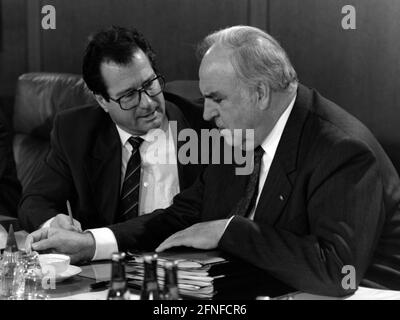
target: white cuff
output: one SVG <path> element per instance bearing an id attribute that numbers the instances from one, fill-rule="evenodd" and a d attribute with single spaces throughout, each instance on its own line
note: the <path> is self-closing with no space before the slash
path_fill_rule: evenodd
<path id="1" fill-rule="evenodd" d="M 227 228 L 231 221 L 234 217 L 234 215 L 230 218 L 229 219 L 226 224 L 224 230 L 222 234 L 224 234 Z"/>
<path id="2" fill-rule="evenodd" d="M 84 231 L 91 232 L 95 240 L 95 253 L 92 260 L 103 260 L 107 259 L 107 260 L 111 259 L 112 252 L 118 252 L 118 247 L 116 239 L 114 233 L 108 228 L 97 228 L 95 229 L 89 229 Z"/>
<path id="3" fill-rule="evenodd" d="M 55 218 L 54 216 L 53 218 L 51 218 L 44 223 L 42 225 L 40 228 L 40 229 L 45 228 L 49 228 L 50 226 L 50 225 Z"/>

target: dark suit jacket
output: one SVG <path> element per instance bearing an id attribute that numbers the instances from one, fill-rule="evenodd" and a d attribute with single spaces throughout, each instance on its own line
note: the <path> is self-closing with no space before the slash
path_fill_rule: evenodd
<path id="1" fill-rule="evenodd" d="M 234 216 L 218 245 L 220 249 L 246 261 L 296 289 L 310 293 L 339 296 L 352 293 L 354 289 L 345 290 L 341 283 L 352 283 L 343 278 L 349 273 L 342 266 L 349 265 L 355 266 L 357 286 L 363 278 L 372 285 L 400 289 L 400 216 L 399 211 L 400 187 L 398 175 L 383 150 L 367 128 L 346 112 L 314 91 L 300 85 L 296 101 L 285 128 L 260 197 L 253 221 L 241 216 Z M 143 250 L 152 250 L 168 236 L 197 222 L 227 218 L 244 191 L 249 176 L 235 176 L 235 165 L 210 165 L 199 177 L 195 184 L 175 197 L 173 205 L 165 210 L 159 210 L 149 215 L 120 224 L 109 226 L 116 236 L 120 248 L 133 248 Z"/>
<path id="2" fill-rule="evenodd" d="M 17 207 L 21 194 L 21 186 L 18 180 L 13 156 L 12 145 L 12 139 L 11 130 L 7 124 L 4 115 L 0 112 L 0 215 L 4 215 L 16 217 L 17 215 Z"/>
<path id="3" fill-rule="evenodd" d="M 117 216 L 117 212 L 120 190 L 121 145 L 119 136 L 115 126 L 110 117 L 99 107 L 90 105 L 67 110 L 56 116 L 52 133 L 50 150 L 45 160 L 36 173 L 35 177 L 25 190 L 20 204 L 19 218 L 23 228 L 29 231 L 36 229 L 46 221 L 60 212 L 66 212 L 66 199 L 70 199 L 74 217 L 81 222 L 83 229 L 101 227 L 112 224 Z M 178 165 L 178 171 L 180 190 L 185 189 L 193 183 L 202 167 L 198 165 Z M 166 111 L 169 121 L 177 121 L 178 132 L 184 128 L 192 127 L 190 122 L 185 118 L 179 108 L 175 105 L 166 101 Z M 178 140 L 178 148 L 184 142 Z"/>

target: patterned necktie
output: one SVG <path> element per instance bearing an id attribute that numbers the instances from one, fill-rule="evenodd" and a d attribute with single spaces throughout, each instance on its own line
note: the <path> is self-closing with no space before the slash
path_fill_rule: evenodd
<path id="1" fill-rule="evenodd" d="M 242 198 L 241 198 L 233 209 L 230 215 L 239 215 L 247 217 L 250 213 L 256 202 L 258 192 L 259 178 L 260 174 L 261 162 L 264 151 L 261 146 L 260 146 L 255 149 L 254 154 L 254 167 L 253 171 L 250 176 L 248 183 L 246 187 L 245 193 Z"/>
<path id="2" fill-rule="evenodd" d="M 119 209 L 120 215 L 117 222 L 122 222 L 132 218 L 138 216 L 139 202 L 140 177 L 141 159 L 139 149 L 140 146 L 143 141 L 143 139 L 139 137 L 130 137 L 128 140 L 132 147 L 132 153 L 127 165 L 124 181 L 123 183 L 120 201 L 120 207 Z"/>

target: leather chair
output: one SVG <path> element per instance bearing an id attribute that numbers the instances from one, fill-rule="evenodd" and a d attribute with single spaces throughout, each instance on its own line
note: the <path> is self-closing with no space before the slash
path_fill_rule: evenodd
<path id="1" fill-rule="evenodd" d="M 18 177 L 21 183 L 23 188 L 32 180 L 34 172 L 40 162 L 46 155 L 49 145 L 49 141 L 52 124 L 55 114 L 60 111 L 69 108 L 92 102 L 93 99 L 86 87 L 83 80 L 79 75 L 67 74 L 37 73 L 28 73 L 20 76 L 18 80 L 15 99 L 13 123 L 14 131 L 14 136 L 13 147 Z"/>

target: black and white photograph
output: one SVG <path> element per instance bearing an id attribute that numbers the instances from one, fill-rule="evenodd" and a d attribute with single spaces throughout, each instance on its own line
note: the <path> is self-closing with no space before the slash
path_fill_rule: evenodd
<path id="1" fill-rule="evenodd" d="M 400 0 L 0 0 L 0 300 L 127 300 L 142 311 L 143 318 L 248 318 L 275 300 L 400 300 Z M 149 305 L 140 300 L 153 300 Z"/>

